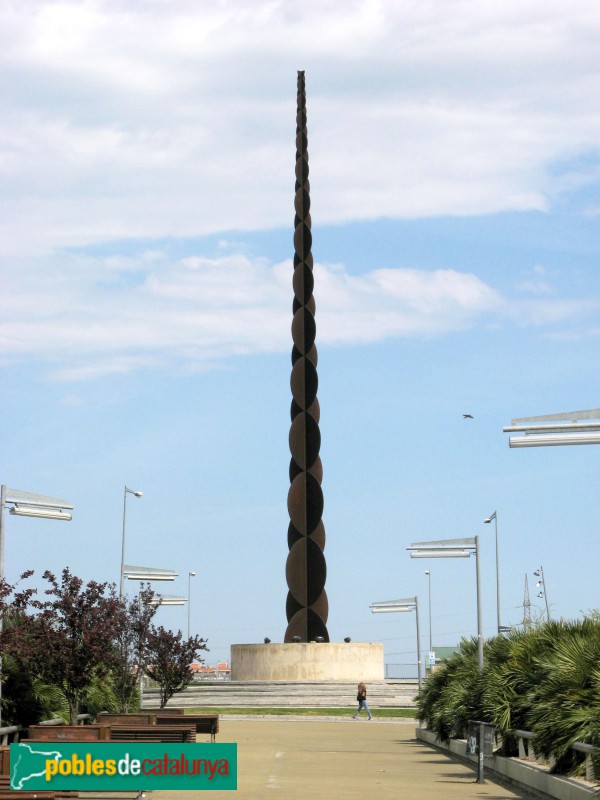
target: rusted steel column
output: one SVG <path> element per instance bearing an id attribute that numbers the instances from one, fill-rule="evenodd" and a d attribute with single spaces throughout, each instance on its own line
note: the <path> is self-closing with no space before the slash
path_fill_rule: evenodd
<path id="1" fill-rule="evenodd" d="M 318 636 L 329 642 L 327 627 L 328 603 L 325 590 L 326 566 L 324 554 L 325 534 L 323 522 L 322 464 L 319 456 L 320 444 L 317 362 L 315 313 L 310 204 L 310 192 L 307 144 L 305 80 L 304 72 L 298 72 L 296 147 L 296 160 L 294 257 L 291 390 L 292 395 L 289 443 L 291 454 L 288 505 L 289 516 L 288 541 L 289 552 L 286 567 L 286 577 L 289 590 L 286 606 L 288 624 L 284 641 L 314 641 Z"/>

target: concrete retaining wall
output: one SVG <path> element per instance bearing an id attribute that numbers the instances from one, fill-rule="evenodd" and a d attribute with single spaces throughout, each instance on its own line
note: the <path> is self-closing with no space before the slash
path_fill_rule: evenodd
<path id="1" fill-rule="evenodd" d="M 324 680 L 364 682 L 384 680 L 384 648 L 382 643 L 311 643 L 236 644 L 231 646 L 231 681 L 320 681 Z"/>
<path id="2" fill-rule="evenodd" d="M 594 785 L 583 781 L 550 774 L 544 767 L 525 762 L 517 758 L 509 758 L 498 756 L 485 757 L 484 772 L 491 772 L 522 788 L 533 790 L 558 800 L 592 800 L 594 793 Z M 434 732 L 421 728 L 417 728 L 416 733 L 417 738 L 441 749 L 446 750 L 472 763 L 477 766 L 477 756 L 466 756 L 466 740 L 451 740 L 448 745 L 437 740 Z"/>

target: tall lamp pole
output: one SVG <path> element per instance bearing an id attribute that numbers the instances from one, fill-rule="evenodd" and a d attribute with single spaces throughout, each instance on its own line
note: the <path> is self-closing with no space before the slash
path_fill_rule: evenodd
<path id="1" fill-rule="evenodd" d="M 495 539 L 496 561 L 496 567 L 497 611 L 497 629 L 499 635 L 502 629 L 501 623 L 500 606 L 500 589 L 499 566 L 499 554 L 498 531 L 498 524 L 497 511 L 495 511 L 489 517 L 483 520 L 484 524 L 488 524 L 494 521 L 495 523 Z"/>
<path id="2" fill-rule="evenodd" d="M 408 612 L 415 611 L 416 619 L 417 649 L 418 687 L 420 692 L 422 688 L 422 668 L 421 649 L 420 632 L 419 617 L 418 596 L 398 600 L 376 602 L 369 605 L 372 613 Z"/>
<path id="3" fill-rule="evenodd" d="M 191 578 L 196 576 L 196 573 L 193 571 L 189 571 L 188 574 L 188 623 L 187 638 L 190 639 L 190 632 L 191 610 Z"/>
<path id="4" fill-rule="evenodd" d="M 476 561 L 477 626 L 477 649 L 478 671 L 483 672 L 483 631 L 481 597 L 479 546 L 479 536 L 469 538 L 420 542 L 414 543 L 406 549 L 410 551 L 411 558 L 431 558 L 468 557 L 474 553 Z M 477 783 L 484 783 L 484 725 L 480 723 L 479 727 Z"/>
<path id="5" fill-rule="evenodd" d="M 428 601 L 429 623 L 429 649 L 430 653 L 433 652 L 432 641 L 432 622 L 431 595 L 431 575 L 430 570 L 426 570 L 425 574 L 428 578 Z"/>
<path id="6" fill-rule="evenodd" d="M 545 581 L 544 577 L 543 568 L 544 567 L 540 566 L 539 570 L 534 571 L 533 575 L 540 578 L 536 583 L 536 588 L 541 589 L 537 596 L 540 597 L 544 597 L 545 601 L 547 617 L 547 621 L 550 621 L 550 613 Z"/>
<path id="7" fill-rule="evenodd" d="M 123 520 L 122 533 L 122 548 L 121 557 L 120 580 L 119 598 L 123 596 L 124 579 L 125 555 L 125 545 L 126 523 L 126 508 L 127 494 L 130 493 L 137 497 L 142 497 L 142 492 L 133 490 L 129 488 L 125 485 L 124 490 Z"/>
<path id="8" fill-rule="evenodd" d="M 4 581 L 5 508 L 8 508 L 11 515 L 33 517 L 71 521 L 73 507 L 68 501 L 60 499 L 9 488 L 3 484 L 0 488 L 0 581 Z M 1 713 L 2 701 L 2 680 L 0 676 L 0 728 L 2 724 Z M 3 617 L 0 613 L 0 633 L 3 627 Z M 0 655 L 0 674 L 2 671 L 2 660 Z"/>
<path id="9" fill-rule="evenodd" d="M 477 608 L 477 644 L 478 666 L 479 671 L 483 671 L 483 631 L 480 576 L 479 541 L 479 536 L 468 538 L 430 541 L 413 543 L 407 549 L 410 553 L 410 558 L 446 558 L 469 557 L 474 554 L 476 562 L 476 586 Z"/>

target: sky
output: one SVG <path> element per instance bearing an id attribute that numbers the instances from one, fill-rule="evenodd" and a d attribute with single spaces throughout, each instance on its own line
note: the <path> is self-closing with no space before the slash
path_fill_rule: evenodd
<path id="1" fill-rule="evenodd" d="M 372 615 L 371 602 L 418 596 L 423 650 L 433 647 L 450 646 L 477 633 L 475 560 L 410 560 L 406 547 L 417 541 L 480 536 L 484 636 L 496 632 L 495 526 L 482 521 L 497 511 L 502 625 L 522 623 L 526 578 L 533 616 L 573 619 L 600 607 L 598 453 L 593 446 L 510 449 L 503 428 L 516 418 L 599 407 L 600 216 L 600 7 L 595 0 L 486 0 L 267 2 L 263 0 L 6 0 L 0 5 L 2 246 L 0 307 L 1 351 L 0 482 L 12 488 L 66 499 L 75 507 L 71 523 L 5 516 L 5 572 L 11 583 L 27 568 L 40 588 L 44 569 L 59 573 L 65 566 L 84 579 L 119 583 L 125 485 L 144 495 L 127 494 L 125 563 L 177 570 L 178 579 L 155 589 L 190 598 L 190 632 L 208 638 L 207 664 L 230 658 L 230 644 L 282 640 L 285 628 L 293 248 L 296 70 L 306 73 L 325 527 L 330 639 L 384 642 L 386 665 L 415 664 L 415 614 Z M 187 634 L 188 607 L 158 610 L 156 622 Z M 539 598 L 533 573 L 542 566 L 546 595 Z"/>

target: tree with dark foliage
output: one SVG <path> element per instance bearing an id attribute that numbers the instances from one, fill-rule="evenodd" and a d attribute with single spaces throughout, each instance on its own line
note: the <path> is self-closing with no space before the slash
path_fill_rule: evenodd
<path id="1" fill-rule="evenodd" d="M 15 648 L 15 643 L 20 637 L 19 624 L 35 591 L 33 588 L 17 590 L 18 584 L 32 575 L 33 571 L 27 571 L 21 575 L 17 584 L 13 585 L 4 580 L 0 581 L 0 679 L 2 683 L 2 696 L 0 710 L 0 724 L 26 724 L 37 721 L 41 709 L 36 700 L 31 673 L 26 664 L 19 658 Z"/>
<path id="2" fill-rule="evenodd" d="M 141 588 L 138 597 L 130 601 L 122 597 L 115 648 L 115 659 L 111 674 L 113 689 L 122 712 L 129 712 L 149 659 L 149 634 L 153 617 L 158 609 L 158 605 L 149 605 L 155 594 L 148 584 Z"/>
<path id="3" fill-rule="evenodd" d="M 120 603 L 113 584 L 90 582 L 86 585 L 65 567 L 60 581 L 48 570 L 42 575 L 51 585 L 45 592 L 47 600 L 28 599 L 35 613 L 20 612 L 18 625 L 10 644 L 17 656 L 45 681 L 61 687 L 69 704 L 71 724 L 76 724 L 79 708 L 94 680 L 108 674 L 115 661 L 115 644 L 120 618 Z"/>
<path id="4" fill-rule="evenodd" d="M 158 683 L 160 690 L 160 708 L 164 708 L 171 697 L 177 692 L 181 691 L 191 683 L 193 676 L 191 668 L 191 663 L 198 658 L 197 654 L 203 650 L 207 650 L 206 641 L 197 636 L 184 640 L 181 631 L 176 634 L 161 627 L 157 628 L 152 628 L 148 637 L 149 655 L 149 665 L 146 669 L 146 673 L 150 678 Z"/>

